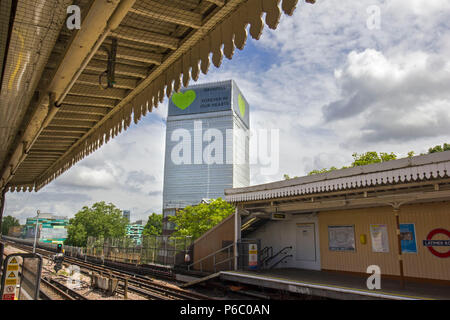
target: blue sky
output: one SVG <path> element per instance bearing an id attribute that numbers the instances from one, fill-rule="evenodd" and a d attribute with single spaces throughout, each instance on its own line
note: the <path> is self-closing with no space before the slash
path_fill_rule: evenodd
<path id="1" fill-rule="evenodd" d="M 450 141 L 450 62 L 450 0 L 362 0 L 317 0 L 314 6 L 301 1 L 292 17 L 282 16 L 279 27 L 274 32 L 266 26 L 259 42 L 249 38 L 243 52 L 237 49 L 232 60 L 224 59 L 220 70 L 211 65 L 208 75 L 201 74 L 198 83 L 234 79 L 250 104 L 250 125 L 252 129 L 274 128 L 280 130 L 280 161 L 278 173 L 272 175 L 261 175 L 257 164 L 251 167 L 251 184 L 258 184 L 282 179 L 283 174 L 301 176 L 314 169 L 347 165 L 352 161 L 352 153 L 369 151 L 394 152 L 404 157 L 411 149 L 417 153 L 426 152 L 429 147 Z M 37 193 L 11 193 L 7 195 L 6 212 L 23 220 L 38 210 L 72 216 L 83 206 L 102 200 L 113 203 L 121 209 L 131 209 L 133 220 L 145 218 L 152 212 L 161 213 L 162 197 L 166 107 L 167 98 L 159 108 L 74 167 Z M 367 10 L 375 5 L 379 10 L 380 29 L 369 29 L 366 22 L 373 17 Z"/>

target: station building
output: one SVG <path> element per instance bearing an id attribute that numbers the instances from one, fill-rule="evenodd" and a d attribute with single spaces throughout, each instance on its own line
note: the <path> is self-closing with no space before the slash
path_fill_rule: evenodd
<path id="1" fill-rule="evenodd" d="M 38 237 L 40 242 L 53 243 L 62 243 L 66 240 L 67 236 L 67 227 L 69 223 L 69 219 L 65 216 L 59 216 L 49 213 L 42 213 L 37 217 L 27 218 L 25 226 L 23 230 L 23 238 L 35 238 L 36 223 L 37 219 L 39 224 L 38 231 Z"/>
<path id="2" fill-rule="evenodd" d="M 126 227 L 126 236 L 132 239 L 136 244 L 137 245 L 141 245 L 142 241 L 144 226 L 141 221 L 136 221 L 135 223 L 129 224 Z"/>
<path id="3" fill-rule="evenodd" d="M 270 247 L 274 254 L 285 248 L 284 252 L 268 263 L 272 265 L 282 261 L 273 268 L 293 268 L 366 274 L 368 266 L 378 265 L 383 275 L 408 278 L 450 281 L 450 151 L 426 155 L 340 170 L 245 188 L 226 189 L 226 199 L 237 205 L 235 240 L 254 239 L 260 241 L 260 251 Z"/>
<path id="4" fill-rule="evenodd" d="M 235 204 L 237 208 L 234 215 L 197 240 L 194 246 L 194 262 L 203 259 L 202 270 L 211 272 L 223 270 L 252 270 L 248 247 L 242 246 L 249 243 L 257 244 L 257 271 L 291 270 L 287 274 L 296 274 L 295 270 L 299 270 L 328 271 L 367 277 L 368 266 L 378 266 L 382 275 L 394 279 L 406 279 L 450 284 L 450 151 L 426 155 L 340 170 L 243 188 L 225 189 L 226 200 Z M 211 260 L 213 251 L 224 255 L 220 248 L 229 243 L 231 236 L 237 245 L 233 266 L 226 265 L 219 266 Z M 199 269 L 199 262 L 193 269 Z"/>

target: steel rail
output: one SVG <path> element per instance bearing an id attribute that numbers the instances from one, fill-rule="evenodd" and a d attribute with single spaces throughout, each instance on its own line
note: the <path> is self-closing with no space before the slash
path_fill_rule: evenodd
<path id="1" fill-rule="evenodd" d="M 89 300 L 88 298 L 72 289 L 61 283 L 53 279 L 43 277 L 41 279 L 54 288 L 60 289 L 57 291 L 63 293 L 72 298 L 69 300 Z"/>
<path id="2" fill-rule="evenodd" d="M 52 291 L 61 296 L 65 299 L 63 300 L 76 300 L 76 299 L 58 287 L 54 285 L 46 279 L 45 278 L 41 278 L 41 284 L 43 283 L 52 290 Z M 43 292 L 41 288 L 40 296 L 44 295 L 47 298 L 44 300 L 52 300 L 49 295 Z"/>

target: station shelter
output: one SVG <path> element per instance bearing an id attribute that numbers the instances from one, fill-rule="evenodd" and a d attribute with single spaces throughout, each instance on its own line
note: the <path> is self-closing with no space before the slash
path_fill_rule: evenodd
<path id="1" fill-rule="evenodd" d="M 450 283 L 450 152 L 447 151 L 334 171 L 243 188 L 225 189 L 226 200 L 236 205 L 233 236 L 236 246 L 233 268 L 236 273 L 223 273 L 222 278 L 236 279 L 247 273 L 248 283 L 261 281 L 262 277 L 269 274 L 277 279 L 296 279 L 310 283 L 325 282 L 329 285 L 343 285 L 366 290 L 366 278 L 377 271 L 387 286 L 387 278 L 395 288 L 397 283 L 418 283 L 426 283 L 447 286 L 447 293 Z M 205 247 L 200 238 L 194 250 L 199 251 Z M 210 232 L 207 246 L 212 247 L 214 236 Z M 216 237 L 215 241 L 220 248 L 222 240 Z M 255 244 L 257 248 L 250 248 L 249 244 Z M 250 280 L 257 274 L 254 282 Z"/>

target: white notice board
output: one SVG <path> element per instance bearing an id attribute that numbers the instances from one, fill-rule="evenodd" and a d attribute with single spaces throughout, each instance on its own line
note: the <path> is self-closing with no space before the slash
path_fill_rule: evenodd
<path id="1" fill-rule="evenodd" d="M 372 244 L 372 248 L 373 252 L 389 252 L 389 241 L 388 237 L 387 226 L 385 225 L 370 225 L 370 229 Z"/>

